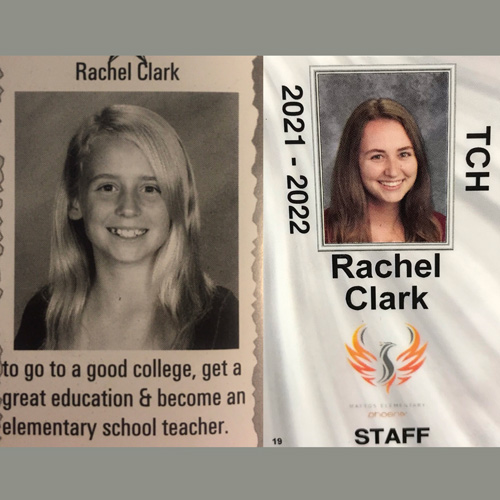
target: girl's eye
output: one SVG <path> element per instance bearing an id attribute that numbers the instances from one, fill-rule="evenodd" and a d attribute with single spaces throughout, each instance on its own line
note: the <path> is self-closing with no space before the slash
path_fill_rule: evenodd
<path id="1" fill-rule="evenodd" d="M 161 190 L 160 190 L 159 186 L 155 185 L 146 185 L 144 188 L 144 192 L 148 193 L 149 194 L 157 194 L 155 193 L 161 194 Z"/>
<path id="2" fill-rule="evenodd" d="M 401 153 L 401 157 L 406 158 L 411 156 L 411 153 L 409 151 L 405 151 Z"/>
<path id="3" fill-rule="evenodd" d="M 381 154 L 375 154 L 377 155 L 372 155 L 371 158 L 371 160 L 379 160 L 383 157 L 382 156 Z"/>
<path id="4" fill-rule="evenodd" d="M 97 189 L 97 191 L 109 192 L 113 192 L 117 190 L 117 188 L 112 184 L 106 184 L 99 186 Z"/>

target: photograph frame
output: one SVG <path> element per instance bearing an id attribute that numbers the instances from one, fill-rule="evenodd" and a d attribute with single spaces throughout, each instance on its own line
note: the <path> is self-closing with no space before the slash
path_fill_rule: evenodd
<path id="1" fill-rule="evenodd" d="M 54 195 L 60 180 L 69 139 L 76 131 L 83 120 L 111 104 L 133 104 L 152 110 L 168 121 L 178 133 L 185 146 L 194 174 L 199 206 L 201 225 L 200 257 L 203 268 L 216 284 L 224 287 L 239 297 L 239 233 L 238 229 L 239 209 L 239 100 L 238 93 L 201 91 L 197 92 L 148 91 L 42 91 L 15 92 L 16 177 L 15 188 L 16 193 L 15 280 L 15 319 L 14 338 L 21 322 L 21 315 L 29 299 L 44 289 L 47 280 Z M 207 132 L 209 122 L 218 124 Z M 218 163 L 218 154 L 225 158 Z M 38 238 L 42 243 L 35 244 Z"/>
<path id="2" fill-rule="evenodd" d="M 455 146 L 456 64 L 389 65 L 310 66 L 310 78 L 312 113 L 313 148 L 317 221 L 317 239 L 318 251 L 381 250 L 449 250 L 453 248 L 454 209 L 453 211 L 455 161 L 454 156 Z M 446 124 L 446 156 L 447 160 L 445 168 L 441 167 L 445 175 L 446 194 L 445 198 L 446 216 L 446 227 L 445 242 L 435 243 L 326 243 L 324 236 L 324 211 L 326 202 L 325 189 L 325 166 L 322 138 L 325 133 L 320 113 L 321 101 L 320 93 L 322 84 L 319 79 L 326 77 L 340 75 L 344 78 L 360 76 L 366 80 L 380 75 L 399 78 L 402 82 L 406 75 L 419 75 L 417 74 L 431 75 L 442 74 L 447 78 L 446 91 L 446 105 L 447 109 Z M 373 97 L 392 97 L 389 90 L 386 95 Z M 358 104 L 367 98 L 358 97 Z M 342 128 L 348 115 L 342 120 Z M 329 159 L 333 165 L 333 157 Z M 408 88 L 408 93 L 413 89 Z M 356 91 L 351 93 L 356 96 Z"/>

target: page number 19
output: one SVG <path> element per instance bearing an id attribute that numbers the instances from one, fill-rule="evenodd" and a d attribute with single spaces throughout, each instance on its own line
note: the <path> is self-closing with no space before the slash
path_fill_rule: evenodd
<path id="1" fill-rule="evenodd" d="M 282 442 L 282 438 L 273 438 L 272 440 L 274 445 L 281 445 L 283 441 Z"/>

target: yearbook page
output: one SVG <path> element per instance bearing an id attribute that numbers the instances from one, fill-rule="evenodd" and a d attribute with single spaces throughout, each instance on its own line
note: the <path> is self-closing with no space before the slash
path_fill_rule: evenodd
<path id="1" fill-rule="evenodd" d="M 495 167 L 500 152 L 498 139 L 500 59 L 493 57 L 266 57 L 264 76 L 265 116 L 264 206 L 265 346 L 265 446 L 417 446 L 500 446 L 500 392 L 497 382 L 500 376 L 500 338 L 496 331 L 500 321 L 499 188 Z"/>
<path id="2" fill-rule="evenodd" d="M 82 56 L 74 57 L 0 57 L 0 446 L 257 446 L 262 437 L 261 317 L 262 129 L 262 58 L 244 57 Z"/>

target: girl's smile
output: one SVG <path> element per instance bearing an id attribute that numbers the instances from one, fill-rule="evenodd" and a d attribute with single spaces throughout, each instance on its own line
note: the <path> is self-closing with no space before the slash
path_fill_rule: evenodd
<path id="1" fill-rule="evenodd" d="M 138 147 L 130 141 L 120 138 L 104 136 L 96 140 L 92 145 L 90 154 L 84 165 L 85 172 L 78 200 L 74 201 L 69 212 L 69 217 L 75 220 L 82 218 L 86 233 L 92 245 L 96 262 L 105 261 L 108 265 L 112 263 L 153 263 L 156 253 L 168 239 L 170 220 L 168 216 L 166 205 L 154 172 L 148 160 Z"/>
<path id="2" fill-rule="evenodd" d="M 143 236 L 149 230 L 147 229 L 138 229 L 116 228 L 107 228 L 110 233 L 117 236 L 121 238 L 128 239 L 136 238 L 140 236 Z"/>

